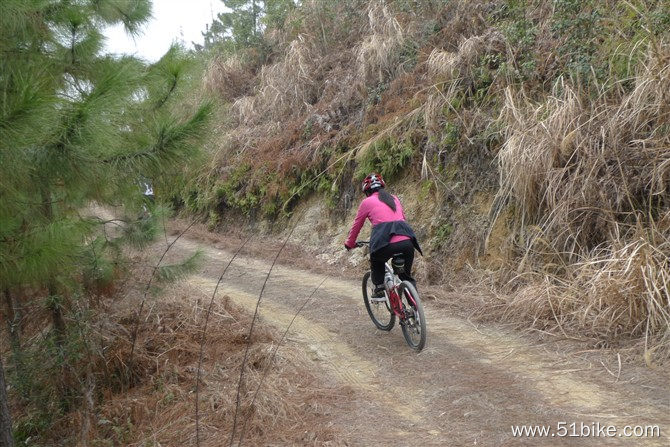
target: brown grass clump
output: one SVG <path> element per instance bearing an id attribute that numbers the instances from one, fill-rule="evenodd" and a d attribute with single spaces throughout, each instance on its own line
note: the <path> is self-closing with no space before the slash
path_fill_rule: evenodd
<path id="1" fill-rule="evenodd" d="M 268 121 L 277 122 L 283 118 L 302 114 L 308 107 L 316 102 L 316 83 L 312 76 L 315 69 L 312 65 L 314 61 L 313 50 L 303 37 L 300 36 L 290 44 L 283 58 L 275 64 L 263 67 L 261 71 L 258 91 L 252 96 L 243 97 L 234 103 L 234 108 L 239 116 L 239 124 L 248 125 Z"/>
<path id="2" fill-rule="evenodd" d="M 463 38 L 459 44 L 457 52 L 451 52 L 436 48 L 432 50 L 427 61 L 427 64 L 430 74 L 439 80 L 451 80 L 462 83 L 467 79 L 472 79 L 473 75 L 472 71 L 477 65 L 481 57 L 487 54 L 492 55 L 506 52 L 506 39 L 500 31 L 493 29 L 488 29 L 484 34 L 480 35 Z"/>
<path id="3" fill-rule="evenodd" d="M 211 61 L 205 73 L 204 84 L 205 88 L 209 91 L 218 94 L 225 102 L 231 102 L 249 93 L 252 87 L 254 80 L 254 73 L 250 63 L 244 61 L 241 55 L 235 55 L 225 58 L 217 57 Z"/>
<path id="4" fill-rule="evenodd" d="M 170 291 L 152 301 L 142 319 L 132 364 L 128 363 L 130 348 L 129 336 L 132 330 L 136 311 L 134 293 L 121 300 L 104 300 L 88 323 L 90 334 L 95 334 L 85 361 L 88 366 L 77 366 L 83 377 L 72 381 L 90 381 L 88 404 L 74 407 L 71 412 L 64 414 L 40 441 L 46 443 L 77 440 L 88 445 L 195 445 L 195 383 L 203 321 L 209 296 L 185 282 L 171 286 Z M 306 360 L 301 354 L 280 348 L 252 409 L 250 402 L 279 337 L 276 332 L 258 323 L 253 335 L 241 398 L 238 432 L 245 420 L 253 414 L 253 419 L 246 424 L 245 439 L 247 445 L 281 444 L 286 445 L 335 443 L 335 434 L 326 425 L 327 400 L 331 402 L 343 391 L 324 389 L 322 382 L 309 371 Z M 233 304 L 226 296 L 215 299 L 208 327 L 200 385 L 200 446 L 220 446 L 228 441 L 232 425 L 239 372 L 251 317 Z"/>
<path id="5" fill-rule="evenodd" d="M 565 81 L 556 82 L 552 95 L 539 105 L 507 89 L 505 106 L 501 121 L 508 137 L 499 155 L 500 185 L 497 201 L 514 204 L 517 210 L 516 220 L 517 242 L 523 255 L 517 272 L 533 272 L 531 276 L 543 275 L 544 280 L 521 289 L 508 304 L 510 312 L 529 312 L 541 320 L 549 316 L 560 325 L 571 324 L 604 338 L 625 334 L 653 334 L 668 341 L 670 332 L 670 286 L 667 273 L 670 269 L 670 232 L 662 225 L 670 211 L 670 130 L 667 123 L 670 112 L 670 45 L 666 42 L 651 47 L 647 59 L 636 76 L 634 88 L 627 92 L 618 86 L 602 87 L 600 97 L 587 101 Z"/>
<path id="6" fill-rule="evenodd" d="M 458 120 L 471 127 L 476 124 L 472 119 L 465 123 L 462 114 L 456 110 L 453 104 L 463 92 L 471 90 L 476 81 L 477 75 L 473 72 L 483 57 L 487 56 L 492 57 L 496 55 L 505 53 L 507 44 L 504 37 L 499 31 L 489 29 L 481 35 L 477 35 L 462 39 L 456 52 L 447 51 L 437 47 L 432 50 L 425 62 L 430 80 L 434 83 L 423 105 L 423 116 L 425 128 L 429 138 L 438 139 L 444 130 L 450 114 L 455 115 Z M 491 120 L 480 114 L 476 117 L 478 122 Z"/>
<path id="7" fill-rule="evenodd" d="M 401 26 L 384 1 L 378 0 L 369 3 L 367 12 L 371 33 L 360 44 L 356 52 L 359 78 L 366 85 L 372 85 L 382 82 L 389 77 L 395 74 L 398 63 L 398 51 L 403 43 L 405 35 Z"/>

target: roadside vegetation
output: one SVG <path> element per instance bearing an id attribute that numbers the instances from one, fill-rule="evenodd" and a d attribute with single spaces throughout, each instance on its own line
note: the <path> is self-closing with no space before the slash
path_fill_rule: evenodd
<path id="1" fill-rule="evenodd" d="M 0 430 L 0 440 L 21 445 L 172 445 L 193 443 L 192 395 L 204 314 L 198 293 L 178 285 L 159 299 L 167 284 L 198 267 L 198 253 L 161 264 L 151 242 L 164 237 L 169 251 L 165 219 L 172 209 L 217 229 L 238 221 L 279 223 L 281 228 L 313 199 L 325 204 L 331 221 L 341 223 L 357 203 L 360 179 L 375 170 L 431 212 L 419 213 L 413 223 L 427 251 L 419 284 L 440 286 L 452 278 L 476 288 L 482 301 L 478 316 L 514 322 L 521 327 L 629 351 L 633 362 L 668 363 L 670 348 L 670 0 L 490 0 L 224 0 L 229 9 L 206 29 L 204 44 L 190 52 L 176 45 L 156 63 L 102 54 L 103 27 L 121 22 L 129 33 L 138 33 L 151 14 L 150 0 L 3 0 L 0 4 L 0 284 L 4 335 L 0 343 L 0 388 L 1 428 L 10 414 L 14 430 Z M 249 319 L 225 300 L 215 306 L 206 352 L 229 356 L 224 365 L 205 355 L 202 402 L 210 406 L 202 412 L 203 445 L 221 445 L 223 419 L 229 420 L 236 370 L 248 342 L 250 384 L 242 392 L 245 403 L 268 363 L 276 334 L 262 327 L 252 338 L 243 333 Z M 290 354 L 281 354 L 269 390 L 253 408 L 242 405 L 240 418 L 253 416 L 247 442 L 315 443 L 333 441 L 333 433 L 319 425 L 321 401 L 333 398 L 309 387 L 313 379 Z M 147 216 L 139 180 L 150 178 L 159 200 Z M 312 419 L 304 417 L 303 402 L 313 406 Z"/>
<path id="2" fill-rule="evenodd" d="M 128 250 L 144 248 L 155 237 L 162 212 L 158 206 L 151 217 L 138 219 L 145 204 L 139 182 L 143 177 L 157 181 L 180 170 L 183 163 L 196 157 L 210 122 L 212 103 L 191 97 L 185 108 L 185 96 L 192 91 L 192 57 L 176 45 L 157 63 L 150 65 L 131 57 L 111 57 L 102 54 L 103 27 L 121 22 L 129 33 L 137 33 L 150 15 L 150 1 L 5 1 L 0 5 L 0 249 L 0 286 L 3 320 L 2 356 L 11 390 L 15 442 L 20 445 L 43 445 L 75 439 L 89 440 L 97 429 L 91 422 L 95 406 L 106 392 L 133 385 L 138 379 L 131 367 L 110 367 L 107 348 L 117 342 L 107 340 L 95 323 L 106 313 L 105 297 L 115 297 L 129 271 L 138 266 L 129 263 Z M 194 258 L 163 269 L 156 275 L 167 280 L 193 267 Z M 92 204 L 116 208 L 118 214 L 108 218 L 86 211 Z M 123 229 L 110 234 L 105 224 L 113 224 Z M 116 341 L 126 335 L 118 331 Z M 75 425 L 73 415 L 80 417 Z"/>
<path id="3" fill-rule="evenodd" d="M 144 195 L 143 182 L 148 182 L 159 191 L 181 176 L 187 166 L 200 166 L 208 161 L 202 150 L 211 133 L 215 103 L 201 95 L 202 57 L 175 44 L 158 62 L 150 64 L 134 57 L 103 54 L 103 28 L 120 22 L 130 34 L 139 33 L 151 14 L 151 1 L 41 1 L 8 0 L 0 3 L 0 259 L 0 292 L 3 335 L 0 339 L 0 444 L 6 446 L 83 445 L 183 445 L 192 444 L 218 446 L 229 436 L 228 420 L 239 417 L 238 433 L 251 444 L 282 441 L 291 444 L 332 440 L 332 431 L 320 424 L 322 402 L 333 397 L 322 387 L 315 391 L 314 378 L 291 353 L 276 353 L 279 337 L 261 324 L 252 335 L 247 333 L 251 318 L 223 298 L 213 302 L 206 342 L 202 330 L 205 313 L 203 292 L 176 281 L 200 267 L 200 252 L 177 255 L 168 262 L 164 257 L 182 233 L 168 235 L 165 222 L 171 209 L 159 199 L 155 205 Z M 234 383 L 243 357 L 248 363 L 247 379 L 239 391 L 244 402 L 236 409 Z M 197 380 L 200 391 L 199 433 L 194 418 L 193 390 Z M 165 239 L 164 252 L 157 251 L 155 241 Z M 259 394 L 261 376 L 269 390 Z M 304 417 L 305 404 L 314 408 L 309 417 Z M 265 379 L 271 361 L 274 375 Z"/>
<path id="4" fill-rule="evenodd" d="M 473 280 L 491 285 L 486 314 L 564 335 L 593 337 L 599 345 L 626 345 L 643 339 L 646 360 L 667 358 L 670 339 L 670 120 L 668 104 L 670 57 L 670 4 L 666 1 L 496 1 L 310 0 L 271 16 L 271 2 L 238 2 L 248 14 L 251 3 L 267 7 L 261 34 L 254 30 L 253 39 L 237 39 L 237 28 L 203 50 L 209 59 L 204 88 L 221 102 L 208 170 L 198 169 L 173 194 L 177 205 L 216 226 L 233 214 L 274 221 L 288 218 L 298 204 L 316 195 L 326 202 L 333 216 L 343 216 L 355 201 L 358 180 L 375 169 L 393 181 L 420 192 L 420 199 L 438 209 L 436 216 L 417 224 L 430 249 L 428 262 L 447 270 L 472 273 Z"/>

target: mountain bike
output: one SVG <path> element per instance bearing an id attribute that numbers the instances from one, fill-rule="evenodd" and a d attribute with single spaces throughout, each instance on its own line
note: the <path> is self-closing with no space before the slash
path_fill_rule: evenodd
<path id="1" fill-rule="evenodd" d="M 426 341 L 426 322 L 423 307 L 418 293 L 414 285 L 408 281 L 401 281 L 398 275 L 404 273 L 405 261 L 402 255 L 398 254 L 393 256 L 385 265 L 385 276 L 384 280 L 385 290 L 384 297 L 372 297 L 375 287 L 371 279 L 371 271 L 366 272 L 362 281 L 362 290 L 365 306 L 372 321 L 379 330 L 390 331 L 394 326 L 397 318 L 402 329 L 404 337 L 408 345 L 417 352 L 424 348 Z M 356 241 L 356 247 L 362 247 L 369 245 L 369 241 Z"/>

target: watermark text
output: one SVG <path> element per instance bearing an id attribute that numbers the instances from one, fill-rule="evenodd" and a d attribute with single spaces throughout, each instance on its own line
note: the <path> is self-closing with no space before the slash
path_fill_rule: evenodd
<path id="1" fill-rule="evenodd" d="M 535 437 L 597 437 L 610 438 L 614 437 L 631 438 L 660 438 L 661 432 L 659 425 L 628 425 L 621 427 L 609 424 L 602 424 L 598 422 L 587 423 L 583 422 L 558 422 L 554 425 L 515 425 L 511 426 L 512 436 L 517 438 L 524 437 L 534 438 Z"/>

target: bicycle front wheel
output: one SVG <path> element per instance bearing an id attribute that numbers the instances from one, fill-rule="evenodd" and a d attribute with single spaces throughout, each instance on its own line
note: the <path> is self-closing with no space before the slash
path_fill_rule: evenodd
<path id="1" fill-rule="evenodd" d="M 370 272 L 366 272 L 363 278 L 362 285 L 362 291 L 365 305 L 370 318 L 378 329 L 386 331 L 390 331 L 394 326 L 396 316 L 390 308 L 389 303 L 387 299 L 371 298 L 375 287 L 370 277 Z"/>
<path id="2" fill-rule="evenodd" d="M 426 341 L 426 322 L 423 307 L 418 293 L 415 287 L 409 281 L 403 281 L 400 285 L 398 289 L 402 302 L 403 306 L 406 311 L 406 318 L 401 323 L 403 334 L 408 345 L 414 350 L 418 352 L 424 348 Z"/>

